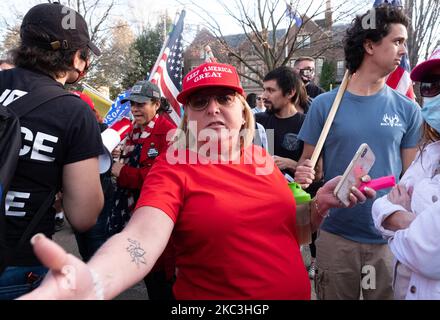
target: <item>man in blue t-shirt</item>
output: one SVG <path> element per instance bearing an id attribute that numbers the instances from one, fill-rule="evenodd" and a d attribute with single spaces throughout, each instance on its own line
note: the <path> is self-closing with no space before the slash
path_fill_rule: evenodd
<path id="1" fill-rule="evenodd" d="M 419 107 L 414 103 L 385 84 L 386 78 L 399 64 L 406 51 L 408 19 L 400 9 L 388 6 L 375 7 L 376 29 L 363 29 L 363 22 L 369 13 L 357 17 L 347 31 L 344 47 L 347 67 L 352 75 L 324 145 L 323 152 L 324 177 L 326 181 L 338 175 L 342 175 L 361 143 L 368 143 L 376 157 L 376 161 L 369 173 L 372 178 L 393 174 L 397 179 L 408 167 L 414 158 L 420 134 L 421 118 Z M 319 237 L 316 243 L 317 249 L 315 288 L 319 299 L 359 299 L 361 291 L 364 299 L 392 299 L 392 256 L 385 241 L 376 230 L 371 215 L 372 199 L 353 208 L 342 208 L 331 210 L 321 227 Z M 304 141 L 304 151 L 299 162 L 305 170 L 298 170 L 295 179 L 305 187 L 310 183 L 314 177 L 310 159 L 336 95 L 337 89 L 317 97 L 313 102 L 299 135 L 300 139 Z M 378 192 L 378 197 L 387 192 L 383 190 Z"/>

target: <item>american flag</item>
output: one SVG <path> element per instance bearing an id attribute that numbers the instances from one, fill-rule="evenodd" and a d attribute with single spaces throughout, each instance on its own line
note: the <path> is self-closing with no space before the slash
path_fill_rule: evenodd
<path id="1" fill-rule="evenodd" d="M 166 97 L 171 106 L 172 111 L 169 115 L 172 120 L 178 125 L 180 123 L 181 111 L 181 106 L 176 97 L 181 90 L 182 84 L 183 58 L 182 35 L 184 24 L 185 11 L 183 9 L 176 24 L 166 40 L 161 53 L 156 64 L 151 73 L 149 80 L 157 84 L 161 90 L 163 96 Z"/>
<path id="2" fill-rule="evenodd" d="M 388 77 L 386 81 L 387 85 L 410 98 L 410 99 L 415 100 L 415 98 L 412 81 L 410 78 L 410 72 L 411 70 L 408 57 L 406 53 L 402 58 L 400 64 L 395 71 L 391 73 Z M 400 0 L 375 0 L 373 7 L 376 7 L 385 4 L 389 4 L 387 5 L 402 7 L 402 4 Z"/>

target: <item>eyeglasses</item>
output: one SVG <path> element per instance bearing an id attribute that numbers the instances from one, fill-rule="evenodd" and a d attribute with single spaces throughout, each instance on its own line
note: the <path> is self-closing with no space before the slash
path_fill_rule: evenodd
<path id="1" fill-rule="evenodd" d="M 232 90 L 228 91 L 221 92 L 213 94 L 204 94 L 202 93 L 191 96 L 188 99 L 188 106 L 192 109 L 196 111 L 201 111 L 207 108 L 212 98 L 214 98 L 217 104 L 221 105 L 226 107 L 231 105 L 235 99 L 236 92 Z"/>
<path id="2" fill-rule="evenodd" d="M 440 94 L 440 76 L 438 76 L 437 79 L 433 79 L 433 81 L 425 82 L 421 82 L 420 87 L 420 92 L 422 97 L 432 97 L 436 96 Z"/>

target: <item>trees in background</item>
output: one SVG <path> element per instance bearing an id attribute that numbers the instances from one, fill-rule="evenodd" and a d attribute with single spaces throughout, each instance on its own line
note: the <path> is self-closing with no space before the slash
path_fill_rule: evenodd
<path id="1" fill-rule="evenodd" d="M 336 65 L 335 61 L 329 60 L 325 60 L 323 63 L 322 69 L 319 81 L 322 88 L 327 91 L 331 90 L 336 83 Z"/>
<path id="2" fill-rule="evenodd" d="M 218 2 L 225 14 L 221 15 L 214 15 L 209 6 L 196 0 L 177 0 L 182 3 L 190 5 L 205 23 L 206 27 L 215 37 L 221 46 L 225 56 L 219 58 L 225 62 L 238 63 L 243 67 L 239 71 L 241 76 L 261 86 L 263 77 L 268 71 L 280 66 L 290 64 L 292 59 L 303 49 L 313 44 L 313 51 L 312 56 L 319 57 L 329 50 L 341 44 L 331 40 L 334 36 L 332 28 L 333 24 L 344 21 L 363 8 L 368 8 L 365 0 L 340 1 L 336 4 L 332 4 L 330 0 L 316 0 L 312 1 L 294 0 L 289 1 L 243 0 L 218 0 Z M 223 15 L 234 21 L 237 28 L 237 37 L 241 37 L 237 43 L 236 39 L 230 40 L 231 36 L 224 35 L 222 31 Z"/>
<path id="3" fill-rule="evenodd" d="M 405 10 L 411 20 L 411 24 L 408 30 L 408 52 L 410 64 L 412 68 L 416 65 L 419 60 L 426 60 L 435 48 L 440 46 L 440 0 L 405 0 Z"/>

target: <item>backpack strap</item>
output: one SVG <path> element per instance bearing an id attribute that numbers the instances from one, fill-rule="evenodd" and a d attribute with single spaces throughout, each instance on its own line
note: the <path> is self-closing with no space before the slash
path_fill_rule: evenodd
<path id="1" fill-rule="evenodd" d="M 37 90 L 29 93 L 11 103 L 11 104 L 6 107 L 19 118 L 29 113 L 45 103 L 62 96 L 70 96 L 79 97 L 55 85 L 50 86 L 39 87 Z M 0 243 L 2 243 L 2 249 L 5 255 L 4 257 L 6 264 L 2 266 L 7 267 L 7 264 L 14 255 L 14 253 L 20 249 L 28 240 L 43 217 L 51 205 L 56 194 L 56 190 L 54 188 L 39 208 L 22 235 L 17 245 L 13 248 L 7 248 L 2 237 L 0 235 Z M 0 275 L 3 270 L 0 269 Z"/>
<path id="2" fill-rule="evenodd" d="M 54 86 L 46 86 L 38 88 L 37 90 L 29 93 L 11 103 L 8 107 L 11 111 L 15 113 L 19 118 L 29 113 L 43 104 L 56 98 L 63 96 L 70 96 L 79 97 L 57 86 L 53 85 Z"/>
<path id="3" fill-rule="evenodd" d="M 25 243 L 30 237 L 40 221 L 51 205 L 54 199 L 56 194 L 56 190 L 52 190 L 48 197 L 45 200 L 38 210 L 35 215 L 30 222 L 28 226 L 25 230 L 18 243 L 14 249 L 12 250 L 14 251 L 19 250 Z"/>

